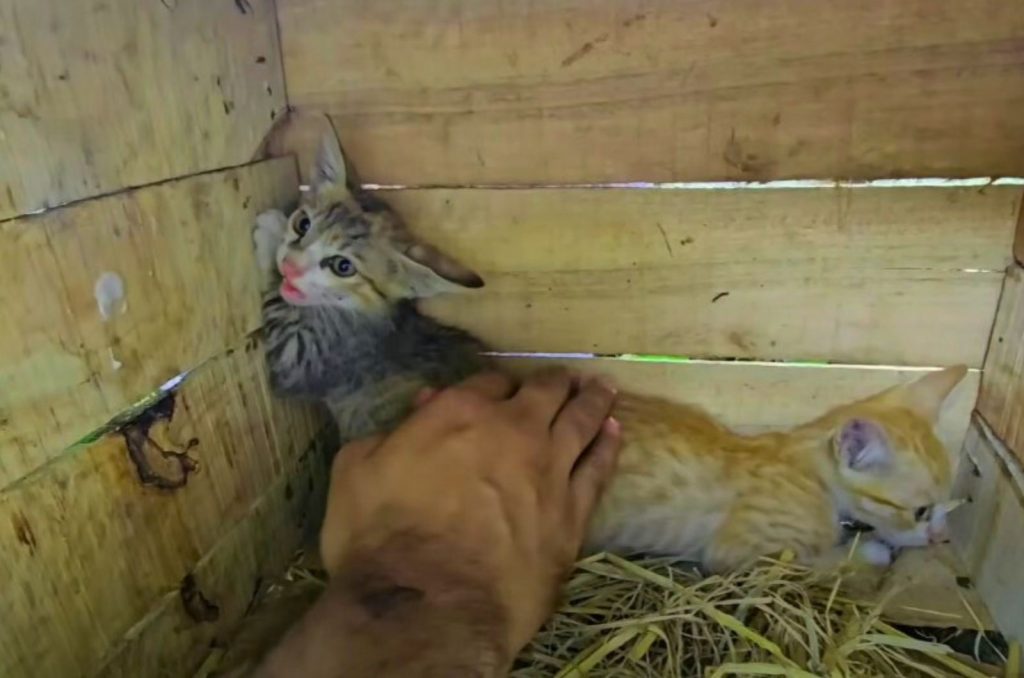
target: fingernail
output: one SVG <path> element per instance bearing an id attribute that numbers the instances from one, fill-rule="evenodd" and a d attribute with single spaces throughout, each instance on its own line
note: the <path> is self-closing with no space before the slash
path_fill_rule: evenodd
<path id="1" fill-rule="evenodd" d="M 621 423 L 614 417 L 610 416 L 605 419 L 604 425 L 606 432 L 613 435 L 619 435 L 621 432 Z"/>

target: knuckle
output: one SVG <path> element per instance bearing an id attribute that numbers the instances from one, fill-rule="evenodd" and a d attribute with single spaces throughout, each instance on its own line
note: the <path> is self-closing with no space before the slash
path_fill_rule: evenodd
<path id="1" fill-rule="evenodd" d="M 571 376 L 568 370 L 563 367 L 550 367 L 538 372 L 531 380 L 538 386 L 546 388 L 568 388 L 571 381 Z"/>
<path id="2" fill-rule="evenodd" d="M 595 428 L 599 425 L 602 418 L 600 407 L 593 403 L 588 403 L 585 399 L 581 399 L 575 407 L 567 408 L 564 413 L 568 425 L 573 429 L 583 433 L 592 433 Z"/>
<path id="3" fill-rule="evenodd" d="M 492 405 L 491 401 L 475 391 L 464 389 L 453 388 L 447 390 L 436 396 L 437 400 L 453 410 L 461 413 L 473 415 L 478 414 L 484 411 Z"/>

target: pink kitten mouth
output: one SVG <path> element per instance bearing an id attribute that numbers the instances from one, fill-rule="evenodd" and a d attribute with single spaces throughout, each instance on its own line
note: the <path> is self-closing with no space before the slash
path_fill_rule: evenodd
<path id="1" fill-rule="evenodd" d="M 293 302 L 301 302 L 306 299 L 306 295 L 287 279 L 284 279 L 280 286 L 280 294 L 286 301 Z"/>

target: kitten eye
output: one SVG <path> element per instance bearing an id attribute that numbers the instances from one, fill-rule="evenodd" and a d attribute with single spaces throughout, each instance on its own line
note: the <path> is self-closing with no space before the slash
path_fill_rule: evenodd
<path id="1" fill-rule="evenodd" d="M 929 510 L 929 506 L 922 506 L 915 509 L 914 513 L 914 517 L 916 521 L 920 521 L 924 519 L 928 516 Z"/>
<path id="2" fill-rule="evenodd" d="M 340 277 L 349 277 L 356 273 L 356 269 L 353 263 L 347 258 L 343 256 L 333 256 L 322 260 L 321 266 L 328 269 L 334 274 Z"/>
<path id="3" fill-rule="evenodd" d="M 307 214 L 304 213 L 294 220 L 293 227 L 294 232 L 301 238 L 308 232 L 311 226 L 311 220 Z"/>

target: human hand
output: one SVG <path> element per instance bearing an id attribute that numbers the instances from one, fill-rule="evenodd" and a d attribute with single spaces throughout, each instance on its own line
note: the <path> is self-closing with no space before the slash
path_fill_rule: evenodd
<path id="1" fill-rule="evenodd" d="M 386 578 L 401 595 L 376 596 L 373 601 L 398 602 L 410 591 L 442 606 L 470 603 L 481 618 L 499 620 L 503 661 L 509 661 L 530 639 L 552 611 L 562 581 L 578 554 L 590 515 L 615 466 L 620 443 L 619 424 L 609 416 L 616 391 L 600 380 L 580 381 L 563 370 L 528 377 L 518 389 L 510 378 L 496 373 L 482 374 L 423 399 L 410 419 L 389 436 L 354 443 L 343 449 L 335 460 L 321 542 L 322 561 L 333 580 L 365 576 L 371 562 L 375 579 Z"/>

